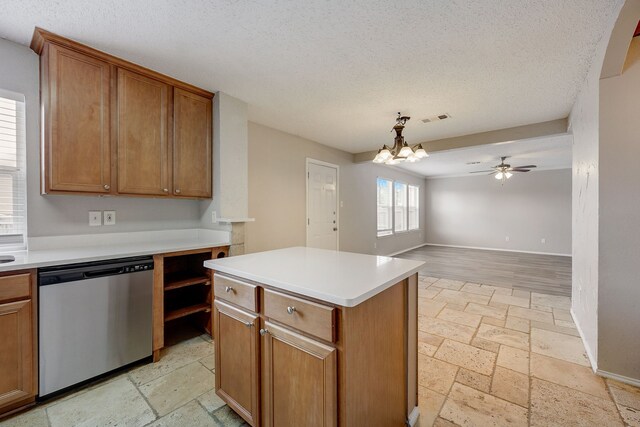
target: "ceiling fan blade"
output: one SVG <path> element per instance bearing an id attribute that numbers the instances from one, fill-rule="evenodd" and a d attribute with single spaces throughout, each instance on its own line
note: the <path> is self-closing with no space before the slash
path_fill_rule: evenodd
<path id="1" fill-rule="evenodd" d="M 516 166 L 513 168 L 520 169 L 524 169 L 535 168 L 538 166 L 534 165 L 525 165 L 521 166 Z"/>
<path id="2" fill-rule="evenodd" d="M 529 172 L 530 170 L 531 169 L 515 168 L 511 168 L 510 171 L 517 172 Z"/>
<path id="3" fill-rule="evenodd" d="M 493 173 L 496 171 L 494 170 L 485 170 L 481 171 L 472 171 L 468 173 L 485 173 L 489 172 Z"/>

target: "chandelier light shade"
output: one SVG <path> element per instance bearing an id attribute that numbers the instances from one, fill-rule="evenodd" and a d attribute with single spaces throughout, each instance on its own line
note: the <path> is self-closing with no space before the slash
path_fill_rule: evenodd
<path id="1" fill-rule="evenodd" d="M 383 163 L 389 165 L 395 165 L 405 161 L 409 163 L 417 162 L 429 156 L 420 143 L 412 147 L 407 144 L 402 135 L 406 122 L 411 118 L 407 116 L 402 116 L 399 111 L 396 119 L 396 123 L 393 129 L 396 133 L 393 147 L 389 147 L 386 145 L 379 149 L 373 161 L 375 163 Z"/>

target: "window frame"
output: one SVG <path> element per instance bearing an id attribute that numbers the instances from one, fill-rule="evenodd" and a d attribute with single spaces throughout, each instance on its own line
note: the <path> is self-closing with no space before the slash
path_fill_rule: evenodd
<path id="1" fill-rule="evenodd" d="M 26 134 L 26 97 L 22 94 L 13 92 L 8 90 L 0 89 L 0 98 L 16 102 L 16 166 L 0 166 L 0 175 L 3 176 L 11 177 L 12 195 L 12 218 L 21 218 L 19 233 L 8 234 L 0 233 L 0 251 L 8 251 L 25 250 L 27 247 L 27 183 Z M 17 214 L 22 210 L 21 215 Z M 14 239 L 10 238 L 14 235 Z M 19 240 L 19 242 L 12 240 Z"/>
<path id="2" fill-rule="evenodd" d="M 376 179 L 376 217 L 376 237 L 378 238 L 392 236 L 394 233 L 395 213 L 394 210 L 394 180 L 378 176 Z M 391 183 L 391 192 L 390 196 L 391 200 L 390 207 L 391 226 L 389 229 L 379 230 L 378 227 L 378 211 L 379 207 L 378 200 L 378 181 L 383 180 Z"/>
<path id="3" fill-rule="evenodd" d="M 410 185 L 409 183 L 407 190 L 407 231 L 414 231 L 420 229 L 420 185 Z M 416 192 L 417 203 L 415 207 L 417 214 L 417 222 L 416 227 L 412 228 L 410 224 L 411 207 L 410 198 L 410 193 L 412 188 L 414 188 Z"/>
<path id="4" fill-rule="evenodd" d="M 409 233 L 417 232 L 421 230 L 420 211 L 420 192 L 421 186 L 420 184 L 416 185 L 410 184 L 405 181 L 388 178 L 381 176 L 376 176 L 375 186 L 376 184 L 376 215 L 375 219 L 376 223 L 376 239 L 391 237 L 397 235 L 401 235 Z M 391 211 L 392 215 L 391 228 L 390 230 L 385 230 L 385 234 L 381 234 L 377 228 L 378 220 L 378 213 L 377 192 L 378 180 L 383 180 L 391 182 L 391 192 L 392 200 L 391 204 L 392 208 Z M 396 182 L 406 185 L 406 218 L 405 218 L 407 229 L 402 231 L 395 231 L 396 213 L 395 186 Z M 416 207 L 418 214 L 417 228 L 409 228 L 409 187 L 413 187 L 417 189 L 418 201 L 417 207 Z"/>

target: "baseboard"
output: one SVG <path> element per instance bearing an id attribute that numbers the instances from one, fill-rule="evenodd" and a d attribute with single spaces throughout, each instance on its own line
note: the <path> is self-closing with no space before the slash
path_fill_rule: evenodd
<path id="1" fill-rule="evenodd" d="M 613 373 L 597 369 L 595 373 L 603 377 L 611 379 L 624 383 L 637 387 L 640 387 L 640 379 L 631 378 Z"/>
<path id="2" fill-rule="evenodd" d="M 417 423 L 420 413 L 419 414 L 419 409 L 416 405 L 413 409 L 409 415 L 408 419 L 407 420 L 407 424 L 409 427 L 413 427 L 417 425 Z"/>
<path id="3" fill-rule="evenodd" d="M 430 246 L 449 247 L 456 248 L 471 249 L 493 251 L 509 252 L 524 253 L 542 255 L 563 256 L 567 257 L 571 257 L 573 255 L 569 254 L 543 252 L 529 251 L 509 249 L 490 248 L 484 247 L 464 246 L 458 245 L 442 244 L 430 243 L 426 243 L 420 246 Z"/>
<path id="4" fill-rule="evenodd" d="M 424 243 L 413 247 L 392 253 L 386 256 L 392 257 L 403 253 L 406 252 L 422 247 L 426 245 L 428 245 Z"/>
<path id="5" fill-rule="evenodd" d="M 593 372 L 597 374 L 598 372 L 597 365 L 597 361 L 590 346 L 585 338 L 583 331 L 579 322 L 578 321 L 573 308 L 571 308 L 570 313 L 584 346 L 587 353 L 588 358 L 592 368 Z"/>

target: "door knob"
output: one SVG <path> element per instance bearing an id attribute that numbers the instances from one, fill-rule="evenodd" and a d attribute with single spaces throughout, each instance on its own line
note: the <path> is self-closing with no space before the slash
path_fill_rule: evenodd
<path id="1" fill-rule="evenodd" d="M 270 332 L 266 329 L 260 329 L 259 333 L 260 333 L 261 336 L 263 336 L 269 333 Z"/>
<path id="2" fill-rule="evenodd" d="M 234 290 L 233 289 L 233 288 L 229 286 L 225 286 L 225 292 L 228 293 Z"/>
<path id="3" fill-rule="evenodd" d="M 175 192 L 176 194 L 180 194 L 181 192 L 181 190 L 180 189 L 176 189 Z"/>
<path id="4" fill-rule="evenodd" d="M 168 188 L 164 188 L 163 191 L 163 192 L 168 193 Z"/>
<path id="5" fill-rule="evenodd" d="M 106 184 L 104 186 L 103 184 L 103 188 L 106 190 L 109 190 L 110 189 L 110 185 Z"/>
<path id="6" fill-rule="evenodd" d="M 288 306 L 287 309 L 287 313 L 291 315 L 295 312 L 296 312 L 296 308 L 293 306 Z"/>
<path id="7" fill-rule="evenodd" d="M 333 231 L 337 231 L 338 230 L 336 226 L 335 228 L 334 226 Z"/>

